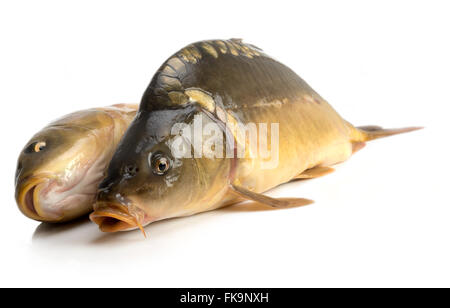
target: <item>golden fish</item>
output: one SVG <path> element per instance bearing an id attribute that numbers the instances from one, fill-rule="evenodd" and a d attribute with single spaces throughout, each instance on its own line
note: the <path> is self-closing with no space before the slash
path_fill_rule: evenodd
<path id="1" fill-rule="evenodd" d="M 20 210 L 28 217 L 39 221 L 54 222 L 61 222 L 73 219 L 92 211 L 98 185 L 103 178 L 107 166 L 121 137 L 136 114 L 138 105 L 120 104 L 109 107 L 95 108 L 71 113 L 49 124 L 31 138 L 19 156 L 15 179 L 15 197 Z"/>
<path id="2" fill-rule="evenodd" d="M 331 166 L 347 159 L 369 140 L 415 130 L 415 127 L 399 129 L 384 129 L 374 126 L 357 128 L 346 121 L 317 93 L 291 69 L 270 57 L 257 47 L 233 39 L 206 41 L 191 44 L 170 57 L 158 70 L 144 94 L 136 117 L 125 134 L 114 155 L 108 168 L 107 176 L 100 185 L 98 199 L 90 218 L 104 231 L 112 232 L 140 227 L 155 221 L 174 217 L 190 215 L 219 208 L 243 200 L 250 200 L 276 207 L 281 207 L 311 203 L 309 199 L 293 198 L 276 199 L 263 195 L 264 191 L 297 178 L 312 178 L 331 172 Z M 201 138 L 188 139 L 197 132 L 204 134 Z M 176 148 L 185 150 L 182 155 L 174 154 Z"/>

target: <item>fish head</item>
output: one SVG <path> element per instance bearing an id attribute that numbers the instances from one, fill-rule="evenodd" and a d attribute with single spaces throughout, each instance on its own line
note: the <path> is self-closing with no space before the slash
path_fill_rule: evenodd
<path id="1" fill-rule="evenodd" d="M 199 207 L 206 208 L 212 200 L 217 200 L 223 195 L 231 168 L 230 159 L 220 158 L 196 154 L 193 140 L 196 128 L 195 119 L 202 118 L 202 123 L 197 128 L 201 130 L 214 121 L 199 108 L 191 106 L 187 106 L 183 108 L 146 111 L 140 111 L 130 126 L 119 144 L 107 170 L 107 175 L 100 185 L 96 204 L 90 218 L 97 223 L 102 231 L 110 232 L 134 229 L 148 224 L 154 221 L 173 217 L 190 215 L 199 211 Z M 224 132 L 220 130 L 219 135 Z M 224 141 L 223 137 L 220 142 Z"/>
<path id="2" fill-rule="evenodd" d="M 113 153 L 111 138 L 112 128 L 111 118 L 102 113 L 95 110 L 86 110 L 67 115 L 49 124 L 31 138 L 21 152 L 18 160 L 15 178 L 15 198 L 20 210 L 28 217 L 39 221 L 52 222 L 63 222 L 85 214 L 92 208 L 98 184 L 104 176 L 107 163 Z"/>

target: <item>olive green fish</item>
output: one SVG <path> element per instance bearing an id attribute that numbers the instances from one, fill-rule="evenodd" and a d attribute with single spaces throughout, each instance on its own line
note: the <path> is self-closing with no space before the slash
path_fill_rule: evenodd
<path id="1" fill-rule="evenodd" d="M 108 164 L 120 139 L 134 117 L 139 106 L 127 104 L 119 104 L 110 107 L 96 108 L 75 112 L 62 117 L 46 126 L 31 138 L 20 154 L 15 177 L 15 197 L 20 210 L 28 217 L 39 221 L 54 222 L 64 222 L 78 217 L 91 211 L 94 203 L 98 185 L 103 178 Z"/>
<path id="2" fill-rule="evenodd" d="M 311 200 L 299 198 L 271 198 L 261 193 L 281 184 L 299 178 L 312 178 L 331 172 L 331 166 L 347 159 L 369 140 L 414 130 L 418 128 L 386 129 L 374 126 L 357 128 L 346 121 L 319 95 L 291 69 L 265 54 L 261 49 L 236 39 L 203 41 L 189 45 L 170 57 L 157 71 L 144 94 L 136 117 L 122 139 L 109 165 L 107 176 L 100 185 L 98 199 L 90 218 L 104 231 L 109 232 L 139 228 L 152 222 L 172 217 L 185 216 L 215 209 L 244 200 L 249 200 L 275 207 L 309 204 Z M 199 131 L 203 133 L 202 138 L 192 136 Z M 174 149 L 185 149 L 179 153 L 174 153 Z"/>

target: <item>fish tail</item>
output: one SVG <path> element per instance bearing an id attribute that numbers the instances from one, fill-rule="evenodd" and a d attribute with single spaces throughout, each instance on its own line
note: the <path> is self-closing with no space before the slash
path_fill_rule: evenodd
<path id="1" fill-rule="evenodd" d="M 385 129 L 379 126 L 358 126 L 360 127 L 355 127 L 353 139 L 354 142 L 363 142 L 394 135 L 398 134 L 405 133 L 421 129 L 424 127 L 411 127 L 397 128 Z"/>

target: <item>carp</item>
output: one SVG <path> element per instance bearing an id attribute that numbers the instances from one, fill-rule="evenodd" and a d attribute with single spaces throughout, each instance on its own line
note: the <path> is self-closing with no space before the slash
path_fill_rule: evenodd
<path id="1" fill-rule="evenodd" d="M 108 107 L 87 109 L 66 115 L 54 121 L 33 136 L 21 152 L 18 160 L 15 178 L 15 198 L 21 212 L 26 216 L 35 220 L 47 222 L 65 222 L 86 214 L 92 211 L 98 185 L 103 178 L 108 164 L 120 139 L 136 114 L 138 105 L 126 104 L 119 104 Z"/>
<path id="2" fill-rule="evenodd" d="M 300 198 L 272 198 L 261 194 L 274 187 L 298 178 L 313 178 L 333 171 L 331 166 L 347 159 L 369 140 L 415 130 L 419 128 L 384 129 L 376 126 L 356 127 L 346 121 L 317 93 L 291 69 L 267 55 L 259 48 L 237 39 L 203 41 L 191 44 L 171 56 L 156 72 L 142 98 L 138 113 L 120 143 L 109 165 L 106 177 L 99 186 L 98 198 L 90 217 L 102 231 L 111 232 L 140 228 L 154 221 L 212 210 L 245 200 L 249 200 L 274 207 L 282 207 L 309 204 L 311 200 Z"/>

